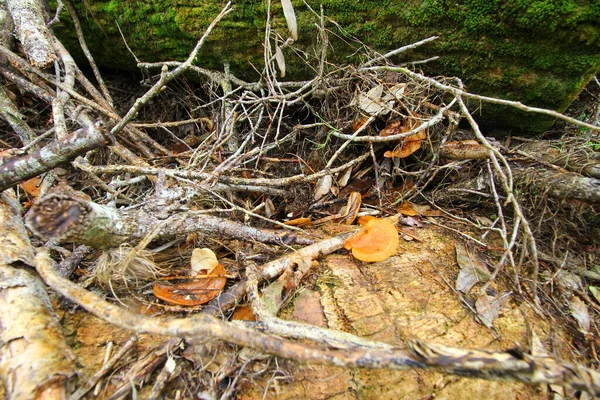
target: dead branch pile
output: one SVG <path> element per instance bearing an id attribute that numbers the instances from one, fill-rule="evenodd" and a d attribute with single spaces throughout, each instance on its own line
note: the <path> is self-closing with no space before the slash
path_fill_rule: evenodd
<path id="1" fill-rule="evenodd" d="M 588 267 L 598 258 L 567 259 L 565 251 L 575 249 L 579 237 L 588 235 L 590 247 L 598 244 L 598 232 L 593 229 L 600 202 L 600 162 L 597 151 L 599 127 L 550 111 L 468 93 L 457 78 L 430 78 L 405 65 L 394 65 L 390 59 L 436 38 L 432 38 L 380 55 L 365 49 L 365 63 L 357 66 L 333 66 L 326 61 L 331 23 L 321 14 L 316 53 L 307 57 L 315 76 L 305 81 L 286 81 L 285 50 L 292 49 L 298 34 L 290 3 L 285 8 L 291 36 L 278 34 L 267 21 L 265 35 L 265 63 L 256 82 L 241 81 L 225 66 L 223 72 L 206 70 L 196 65 L 205 39 L 232 10 L 229 3 L 206 29 L 184 62 L 139 63 L 139 67 L 155 76 L 130 106 L 123 109 L 112 95 L 78 31 L 80 43 L 93 70 L 95 83 L 88 78 L 47 26 L 48 18 L 37 1 L 8 0 L 4 12 L 0 70 L 5 85 L 0 89 L 1 115 L 12 131 L 2 139 L 0 186 L 8 210 L 0 228 L 4 239 L 17 212 L 12 205 L 16 186 L 20 197 L 35 201 L 26 218 L 28 228 L 41 240 L 35 263 L 31 244 L 23 237 L 16 245 L 28 256 L 4 260 L 1 268 L 36 267 L 45 282 L 57 292 L 109 322 L 138 332 L 192 339 L 205 335 L 294 360 L 373 368 L 433 368 L 453 374 L 536 383 L 557 383 L 600 395 L 600 376 L 591 369 L 524 353 L 487 353 L 435 346 L 416 341 L 401 349 L 336 332 L 283 321 L 260 300 L 261 284 L 286 273 L 292 289 L 311 269 L 311 260 L 340 249 L 353 231 L 325 239 L 293 225 L 315 226 L 328 220 L 350 224 L 357 215 L 393 215 L 407 202 L 427 202 L 435 208 L 475 204 L 492 212 L 496 219 L 483 222 L 447 214 L 461 223 L 486 229 L 498 238 L 502 252 L 495 262 L 490 282 L 502 272 L 509 273 L 518 292 L 539 304 L 540 266 L 558 262 L 590 279 L 596 279 Z M 183 243 L 196 245 L 234 239 L 247 242 L 238 253 L 239 279 L 191 319 L 150 318 L 120 309 L 55 273 L 56 267 L 65 278 L 96 249 L 113 249 L 128 244 L 127 263 L 149 248 L 156 258 Z M 547 114 L 589 130 L 587 136 L 571 137 L 572 145 L 547 144 L 553 151 L 539 149 L 540 143 L 523 140 L 516 148 L 484 136 L 467 107 L 467 99 L 507 105 L 527 111 Z M 246 326 L 222 320 L 247 295 L 259 322 Z M 251 245 L 271 243 L 274 255 L 295 245 L 295 252 L 256 265 Z M 39 377 L 37 390 L 47 390 L 46 382 L 71 378 L 74 372 L 66 368 L 59 376 Z M 21 109 L 36 102 L 39 116 L 24 115 Z M 14 51 L 11 22 L 25 54 Z M 165 272 L 160 271 L 135 278 L 146 282 Z M 66 9 L 78 27 L 72 4 L 63 0 Z M 5 383 L 17 366 L 1 370 Z M 54 268 L 48 249 L 63 260 Z M 185 75 L 196 75 L 201 83 L 187 83 Z M 17 399 L 16 384 L 5 388 Z M 39 191 L 25 189 L 30 178 Z M 285 337 L 311 340 L 311 346 Z M 489 245 L 464 234 L 484 249 Z M 548 240 L 561 231 L 566 236 Z M 79 246 L 69 251 L 68 241 Z M 27 380 L 19 374 L 9 379 Z"/>

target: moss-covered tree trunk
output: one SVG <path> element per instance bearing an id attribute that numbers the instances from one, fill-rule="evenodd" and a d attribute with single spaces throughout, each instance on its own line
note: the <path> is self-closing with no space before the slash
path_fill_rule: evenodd
<path id="1" fill-rule="evenodd" d="M 441 0 L 375 1 L 351 0 L 307 0 L 315 11 L 322 4 L 325 13 L 351 34 L 380 51 L 387 51 L 436 34 L 440 39 L 411 53 L 404 53 L 402 61 L 422 59 L 436 55 L 440 58 L 421 67 L 428 73 L 460 77 L 472 92 L 521 101 L 530 105 L 563 111 L 600 68 L 600 2 L 589 0 L 536 0 L 476 0 L 454 1 Z M 128 1 L 106 0 L 88 0 L 77 5 L 92 52 L 103 67 L 135 68 L 135 60 L 126 48 L 117 26 L 121 28 L 124 38 L 138 58 L 144 61 L 183 60 L 199 36 L 222 6 L 222 2 L 202 0 L 179 2 L 168 0 Z M 199 57 L 198 65 L 222 69 L 223 62 L 231 63 L 233 73 L 248 78 L 255 73 L 250 64 L 261 66 L 264 28 L 267 17 L 267 1 L 239 0 L 232 3 L 235 10 L 211 36 Z M 542 131 L 548 127 L 552 119 L 487 105 L 478 114 L 484 127 L 533 133 Z M 294 5 L 298 19 L 299 39 L 297 46 L 313 57 L 316 32 L 314 25 L 319 19 L 302 1 L 294 0 Z M 285 54 L 290 78 L 296 78 L 309 73 L 301 56 L 287 48 Z M 346 62 L 352 47 L 331 35 L 330 60 L 340 63 Z M 287 38 L 287 31 L 280 2 L 271 4 L 274 31 Z M 67 16 L 63 15 L 59 29 L 63 39 L 71 38 L 72 50 L 77 47 L 72 26 Z M 329 28 L 337 30 L 332 23 Z"/>

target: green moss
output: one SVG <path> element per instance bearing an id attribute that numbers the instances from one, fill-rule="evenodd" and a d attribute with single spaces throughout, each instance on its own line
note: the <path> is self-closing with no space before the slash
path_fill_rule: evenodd
<path id="1" fill-rule="evenodd" d="M 316 12 L 322 3 L 325 13 L 351 34 L 381 51 L 387 51 L 432 35 L 439 35 L 440 39 L 415 51 L 402 55 L 401 61 L 439 56 L 438 61 L 422 66 L 428 74 L 458 75 L 472 92 L 520 100 L 532 105 L 562 110 L 600 67 L 600 1 L 578 0 L 409 0 L 403 1 L 381 0 L 307 0 Z M 221 8 L 223 3 L 204 0 L 191 0 L 179 3 L 162 0 L 133 1 L 89 0 L 77 4 L 90 46 L 102 66 L 135 68 L 133 59 L 126 48 L 116 27 L 118 22 L 130 47 L 144 61 L 184 59 Z M 229 62 L 236 74 L 251 79 L 253 74 L 248 64 L 261 65 L 266 2 L 256 0 L 239 0 L 234 6 L 235 11 L 224 19 L 213 32 L 201 52 L 199 59 L 203 66 L 221 69 L 223 62 Z M 305 51 L 313 48 L 318 18 L 299 0 L 293 0 L 299 24 L 300 40 L 297 45 Z M 346 62 L 353 48 L 330 34 L 332 62 Z M 285 51 L 290 78 L 298 78 L 306 71 L 305 60 L 291 51 Z M 273 29 L 286 38 L 287 30 L 279 2 L 272 2 Z M 72 49 L 78 48 L 70 20 L 63 14 L 60 33 L 72 41 Z M 526 119 L 536 132 L 546 127 L 528 113 Z M 498 126 L 512 118 L 494 119 L 497 113 L 488 110 L 493 125 Z M 522 128 L 526 123 L 516 122 Z"/>

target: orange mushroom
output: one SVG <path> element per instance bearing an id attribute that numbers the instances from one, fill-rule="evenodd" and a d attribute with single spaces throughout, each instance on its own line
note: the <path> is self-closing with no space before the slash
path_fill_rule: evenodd
<path id="1" fill-rule="evenodd" d="M 393 223 L 385 219 L 371 219 L 364 225 L 358 233 L 346 241 L 344 248 L 351 250 L 354 257 L 365 262 L 375 262 L 385 260 L 394 254 L 399 244 L 398 232 Z"/>

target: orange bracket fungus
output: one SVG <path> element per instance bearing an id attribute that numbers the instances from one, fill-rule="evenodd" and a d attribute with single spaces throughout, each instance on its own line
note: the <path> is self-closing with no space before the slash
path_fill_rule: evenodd
<path id="1" fill-rule="evenodd" d="M 346 241 L 344 247 L 349 250 L 351 249 L 354 257 L 365 262 L 375 262 L 385 260 L 394 254 L 399 244 L 398 232 L 393 223 L 385 219 L 371 219 L 364 225 L 358 233 Z"/>

